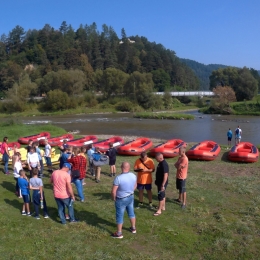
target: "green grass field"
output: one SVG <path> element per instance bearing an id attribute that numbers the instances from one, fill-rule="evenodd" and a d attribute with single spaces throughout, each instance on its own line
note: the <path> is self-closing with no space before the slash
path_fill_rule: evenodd
<path id="1" fill-rule="evenodd" d="M 111 238 L 110 234 L 116 231 L 114 202 L 110 199 L 110 192 L 112 184 L 112 178 L 108 176 L 109 172 L 108 165 L 102 168 L 101 182 L 97 185 L 89 174 L 84 189 L 86 203 L 75 202 L 74 207 L 76 216 L 81 222 L 64 226 L 60 224 L 57 214 L 57 206 L 53 196 L 48 173 L 44 179 L 46 200 L 49 209 L 50 219 L 41 218 L 40 220 L 21 215 L 22 200 L 15 196 L 15 181 L 11 175 L 6 176 L 0 172 L 0 206 L 1 210 L 0 225 L 1 234 L 0 253 L 0 259 L 120 259 L 230 259 L 259 259 L 260 253 L 260 188 L 259 174 L 260 163 L 251 164 L 233 163 L 227 161 L 227 151 L 223 145 L 222 151 L 218 158 L 212 162 L 190 161 L 187 186 L 187 209 L 183 210 L 172 200 L 178 196 L 175 187 L 175 170 L 173 165 L 177 159 L 167 159 L 170 169 L 169 183 L 166 193 L 167 197 L 166 210 L 163 214 L 157 217 L 152 216 L 154 212 L 148 208 L 148 202 L 145 197 L 146 207 L 135 210 L 137 221 L 137 235 L 127 231 L 130 225 L 126 214 L 123 232 L 124 238 L 120 240 Z M 128 161 L 133 165 L 137 157 L 129 157 L 117 156 L 117 170 L 123 161 Z M 153 187 L 153 203 L 157 205 L 156 187 Z M 135 204 L 139 195 L 135 191 Z M 0 127 L 1 135 L 6 127 Z M 33 213 L 33 204 L 30 209 Z M 1 164 L 0 171 L 4 168 Z"/>

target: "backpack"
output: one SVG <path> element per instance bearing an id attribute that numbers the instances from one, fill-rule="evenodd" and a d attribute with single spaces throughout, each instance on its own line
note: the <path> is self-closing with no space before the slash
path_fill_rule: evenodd
<path id="1" fill-rule="evenodd" d="M 239 136 L 239 128 L 237 128 L 235 132 L 237 136 L 238 134 Z"/>
<path id="2" fill-rule="evenodd" d="M 101 158 L 101 154 L 97 153 L 93 153 L 92 156 L 93 160 L 95 161 L 99 161 Z"/>

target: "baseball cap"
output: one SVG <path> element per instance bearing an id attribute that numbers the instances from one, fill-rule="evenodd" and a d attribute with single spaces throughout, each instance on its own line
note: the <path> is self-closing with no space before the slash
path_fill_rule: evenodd
<path id="1" fill-rule="evenodd" d="M 69 168 L 67 169 L 71 170 L 71 164 L 67 163 L 64 163 L 63 166 L 64 167 Z"/>

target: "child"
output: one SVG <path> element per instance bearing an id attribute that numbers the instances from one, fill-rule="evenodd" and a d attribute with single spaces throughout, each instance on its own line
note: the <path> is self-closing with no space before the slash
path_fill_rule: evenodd
<path id="1" fill-rule="evenodd" d="M 20 177 L 18 179 L 18 185 L 21 190 L 21 192 L 23 199 L 24 203 L 22 209 L 22 215 L 32 216 L 31 215 L 29 205 L 30 201 L 30 197 L 29 186 L 28 180 L 25 174 L 25 172 L 24 170 L 20 170 L 19 173 Z M 27 215 L 26 213 L 27 210 Z"/>
<path id="2" fill-rule="evenodd" d="M 52 173 L 53 172 L 52 167 L 51 157 L 52 149 L 49 143 L 48 144 L 48 140 L 45 140 L 45 158 L 48 169 L 48 172 Z"/>
<path id="3" fill-rule="evenodd" d="M 85 157 L 83 158 L 87 159 L 86 152 L 86 148 L 87 147 L 83 146 L 80 148 L 80 152 L 79 155 Z M 82 178 L 82 185 L 86 185 L 85 181 L 85 177 L 83 180 Z M 88 168 L 87 160 L 86 161 L 86 173 Z"/>
<path id="4" fill-rule="evenodd" d="M 39 176 L 37 177 L 42 178 L 43 176 L 43 162 L 42 158 L 41 151 L 39 148 L 39 141 L 37 141 L 33 143 L 33 147 L 34 147 L 36 152 L 38 155 L 39 160 L 40 164 Z"/>
<path id="5" fill-rule="evenodd" d="M 20 176 L 20 173 L 19 175 L 20 170 L 23 170 L 22 164 L 20 158 L 21 160 L 21 157 L 20 153 L 15 153 L 12 158 L 12 162 L 14 178 L 16 182 L 16 195 L 20 198 L 22 198 L 21 194 L 21 190 L 19 189 L 18 180 Z"/>
<path id="6" fill-rule="evenodd" d="M 41 206 L 41 199 L 43 202 L 43 204 L 44 218 L 49 218 L 47 210 L 47 207 L 43 190 L 43 184 L 42 179 L 38 178 L 38 170 L 39 169 L 35 168 L 32 170 L 33 178 L 30 179 L 30 189 L 33 190 L 33 201 L 35 212 L 35 217 L 36 219 L 40 219 L 39 214 L 39 206 Z"/>

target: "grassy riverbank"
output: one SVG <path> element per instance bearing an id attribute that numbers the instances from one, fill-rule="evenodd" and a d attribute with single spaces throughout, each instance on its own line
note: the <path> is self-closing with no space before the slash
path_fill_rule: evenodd
<path id="1" fill-rule="evenodd" d="M 165 119 L 182 120 L 190 120 L 194 119 L 194 117 L 193 115 L 185 114 L 181 114 L 166 112 L 162 113 L 158 112 L 145 112 L 141 113 L 136 113 L 132 116 L 135 118 L 150 119 Z"/>
<path id="2" fill-rule="evenodd" d="M 260 211 L 259 207 L 260 199 L 259 187 L 260 183 L 260 162 L 253 164 L 242 164 L 227 162 L 227 151 L 223 145 L 219 158 L 212 162 L 190 161 L 187 186 L 188 205 L 185 211 L 181 210 L 179 205 L 172 200 L 178 196 L 175 187 L 175 173 L 174 164 L 177 159 L 166 159 L 170 167 L 169 185 L 166 192 L 167 196 L 166 210 L 160 217 L 153 217 L 153 211 L 148 209 L 146 196 L 144 201 L 146 206 L 135 211 L 137 219 L 137 234 L 133 235 L 128 231 L 129 223 L 126 216 L 123 232 L 124 237 L 122 240 L 112 239 L 109 235 L 116 230 L 114 205 L 110 198 L 110 193 L 112 180 L 109 176 L 109 166 L 102 167 L 101 182 L 97 185 L 89 174 L 83 191 L 86 198 L 86 203 L 75 202 L 75 214 L 82 222 L 75 224 L 61 225 L 57 217 L 57 207 L 49 180 L 49 174 L 45 172 L 46 176 L 43 180 L 45 185 L 45 193 L 51 219 L 43 219 L 37 220 L 32 217 L 21 216 L 22 200 L 17 198 L 14 194 L 14 177 L 0 174 L 0 200 L 1 216 L 0 220 L 1 232 L 0 254 L 6 259 L 98 259 L 117 259 L 128 260 L 137 258 L 142 260 L 159 259 L 258 259 L 260 252 L 260 221 Z M 12 141 L 17 140 L 18 136 L 31 134 L 39 130 L 31 126 L 20 126 L 23 134 L 15 136 L 9 133 L 11 126 L 0 125 L 1 133 L 7 133 Z M 123 161 L 128 161 L 133 165 L 137 157 L 117 156 L 117 169 Z M 54 135 L 62 133 L 61 129 L 47 125 L 41 126 L 41 130 L 49 131 Z M 153 196 L 154 204 L 157 205 L 156 187 L 153 187 Z M 135 191 L 135 203 L 138 203 L 138 193 Z M 4 169 L 1 164 L 0 170 Z"/>

